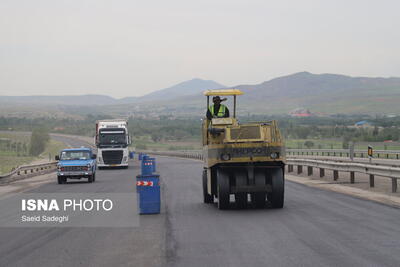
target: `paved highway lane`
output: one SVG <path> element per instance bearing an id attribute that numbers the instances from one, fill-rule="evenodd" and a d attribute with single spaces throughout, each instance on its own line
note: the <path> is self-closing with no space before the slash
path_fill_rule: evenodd
<path id="1" fill-rule="evenodd" d="M 90 146 L 95 146 L 93 145 L 95 144 L 86 142 L 73 136 L 61 135 L 54 134 L 50 134 L 51 138 L 57 141 L 63 142 L 64 143 L 68 146 L 74 148 L 80 147 L 83 146 L 87 147 Z"/>
<path id="2" fill-rule="evenodd" d="M 214 205 L 202 204 L 200 173 L 202 169 L 201 163 L 195 161 L 167 158 L 162 158 L 158 166 L 164 178 L 164 183 L 167 217 L 167 245 L 168 265 L 173 266 L 371 266 L 398 266 L 400 262 L 399 250 L 400 246 L 400 210 L 336 193 L 314 189 L 290 182 L 286 182 L 286 202 L 283 210 L 264 209 L 234 210 L 221 211 Z"/>
<path id="3" fill-rule="evenodd" d="M 399 250 L 400 246 L 400 210 L 393 208 L 335 193 L 307 187 L 290 182 L 286 182 L 286 204 L 283 210 L 263 209 L 234 210 L 221 211 L 214 205 L 202 204 L 201 185 L 201 176 L 202 164 L 198 161 L 173 158 L 158 157 L 157 166 L 162 178 L 163 196 L 162 215 L 141 216 L 140 227 L 130 228 L 0 228 L 0 266 L 311 266 L 398 266 L 400 262 Z M 134 176 L 139 172 L 137 165 L 126 170 L 100 170 L 95 183 L 74 183 L 59 185 L 54 181 L 29 192 L 134 192 Z"/>
<path id="4" fill-rule="evenodd" d="M 79 227 L 63 228 L 0 228 L 0 266 L 137 266 L 165 266 L 165 214 L 153 216 L 140 216 L 140 227 L 128 228 L 108 228 L 104 227 L 90 228 Z M 136 162 L 126 169 L 98 170 L 95 183 L 89 184 L 85 180 L 58 185 L 54 173 L 54 180 L 49 183 L 28 191 L 27 193 L 121 193 L 136 192 L 135 185 L 135 176 L 140 173 L 138 163 Z M 68 137 L 51 136 L 53 138 L 63 142 L 72 147 L 88 146 L 84 142 Z"/>
<path id="5" fill-rule="evenodd" d="M 156 217 L 142 216 L 140 220 L 140 227 L 124 228 L 108 228 L 104 227 L 88 228 L 81 227 L 57 228 L 0 228 L 0 266 L 161 266 L 165 258 L 164 245 L 164 235 L 165 216 L 161 214 Z M 135 192 L 135 176 L 138 172 L 138 164 L 128 169 L 104 170 L 98 171 L 95 184 L 86 183 L 86 179 L 81 182 L 71 182 L 67 184 L 60 185 L 56 183 L 56 179 L 50 183 L 29 191 L 29 193 L 65 193 L 69 192 L 80 193 L 100 193 L 105 192 L 124 193 Z"/>

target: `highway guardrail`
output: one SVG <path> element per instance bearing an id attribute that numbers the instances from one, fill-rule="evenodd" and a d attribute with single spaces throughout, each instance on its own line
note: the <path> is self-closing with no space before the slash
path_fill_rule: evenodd
<path id="1" fill-rule="evenodd" d="M 15 180 L 26 178 L 38 175 L 47 173 L 56 170 L 57 166 L 57 161 L 45 163 L 40 164 L 22 165 L 17 167 L 10 172 L 6 174 L 0 174 L 0 183 L 7 179 L 4 178 L 15 178 Z M 61 134 L 56 134 L 52 133 L 49 135 L 54 136 L 72 138 L 78 139 L 86 144 L 89 148 L 95 149 L 95 146 L 89 142 L 89 139 L 85 137 Z"/>
<path id="2" fill-rule="evenodd" d="M 151 154 L 155 155 L 168 156 L 176 157 L 189 158 L 193 159 L 202 160 L 203 158 L 203 156 L 202 151 L 196 150 L 194 151 L 143 151 L 143 153 Z"/>
<path id="3" fill-rule="evenodd" d="M 355 183 L 355 173 L 363 173 L 369 175 L 369 181 L 370 187 L 375 187 L 375 176 L 390 178 L 392 182 L 392 191 L 393 193 L 397 192 L 397 180 L 400 179 L 400 167 L 383 166 L 368 164 L 348 162 L 340 162 L 319 160 L 307 159 L 296 159 L 292 158 L 286 160 L 287 165 L 289 173 L 294 171 L 292 166 L 297 166 L 297 174 L 301 174 L 303 171 L 303 167 L 307 167 L 307 172 L 308 176 L 313 175 L 313 168 L 318 168 L 320 172 L 320 177 L 325 177 L 325 169 L 332 170 L 334 179 L 336 181 L 339 177 L 339 172 L 346 172 L 350 173 L 350 183 Z"/>
<path id="4" fill-rule="evenodd" d="M 37 164 L 27 165 L 23 165 L 16 168 L 9 173 L 1 175 L 0 176 L 0 181 L 1 181 L 6 178 L 22 178 L 29 177 L 46 173 L 50 172 L 55 170 L 57 166 L 57 162 L 51 162 L 47 163 Z"/>
<path id="5" fill-rule="evenodd" d="M 346 172 L 350 173 L 350 183 L 355 183 L 355 173 L 361 173 L 369 175 L 369 181 L 370 187 L 375 187 L 375 176 L 390 178 L 392 182 L 392 191 L 393 193 L 397 192 L 397 180 L 400 179 L 400 167 L 375 164 L 369 164 L 357 162 L 341 162 L 329 160 L 301 159 L 299 158 L 289 158 L 285 160 L 289 173 L 294 171 L 293 166 L 297 166 L 297 174 L 301 174 L 303 171 L 303 167 L 307 167 L 307 173 L 309 176 L 313 174 L 313 168 L 319 168 L 321 178 L 325 176 L 325 170 L 332 170 L 335 182 L 339 177 L 339 172 Z M 203 154 L 199 151 L 160 151 L 154 152 L 147 151 L 146 153 L 157 155 L 178 157 L 195 159 L 199 160 L 203 160 Z"/>
<path id="6" fill-rule="evenodd" d="M 322 156 L 345 157 L 350 157 L 350 149 L 286 149 L 286 156 L 296 155 L 305 156 Z M 163 153 L 163 155 L 186 155 L 190 158 L 199 158 L 199 153 L 202 158 L 202 150 L 194 150 L 192 151 L 160 151 L 156 152 L 152 151 L 146 151 L 146 153 Z M 396 159 L 400 159 L 400 150 L 374 150 L 374 158 L 378 158 L 387 159 L 391 158 Z M 353 156 L 356 158 L 368 158 L 368 150 L 354 150 Z"/>
<path id="7" fill-rule="evenodd" d="M 350 157 L 350 149 L 286 149 L 286 155 L 292 155 L 315 156 L 329 156 L 346 157 Z M 375 158 L 387 158 L 400 159 L 400 150 L 373 150 L 373 154 Z M 354 150 L 353 157 L 368 158 L 368 150 Z"/>

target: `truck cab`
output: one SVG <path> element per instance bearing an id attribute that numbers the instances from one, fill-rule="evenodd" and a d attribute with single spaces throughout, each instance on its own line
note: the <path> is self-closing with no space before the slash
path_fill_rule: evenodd
<path id="1" fill-rule="evenodd" d="M 95 182 L 96 167 L 97 169 L 96 158 L 96 154 L 94 154 L 90 148 L 83 148 L 77 148 L 65 149 L 60 152 L 61 153 L 54 158 L 58 161 L 57 168 L 57 176 L 59 184 L 63 184 L 67 182 L 67 179 L 76 179 L 87 178 L 89 183 Z"/>
<path id="2" fill-rule="evenodd" d="M 117 119 L 113 120 L 96 121 L 96 127 L 95 144 L 97 148 L 98 155 L 97 162 L 99 169 L 104 168 L 117 167 L 128 168 L 129 150 L 130 138 L 128 130 L 128 121 L 123 119 Z"/>

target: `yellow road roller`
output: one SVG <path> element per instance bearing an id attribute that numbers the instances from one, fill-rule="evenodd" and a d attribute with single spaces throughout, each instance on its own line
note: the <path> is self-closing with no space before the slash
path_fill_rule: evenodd
<path id="1" fill-rule="evenodd" d="M 218 209 L 228 209 L 233 206 L 240 208 L 251 206 L 263 209 L 268 201 L 273 208 L 282 208 L 284 204 L 284 176 L 285 154 L 284 143 L 276 121 L 250 122 L 241 124 L 236 117 L 236 98 L 244 93 L 237 89 L 224 89 L 222 90 L 208 90 L 203 93 L 207 98 L 207 106 L 209 113 L 216 116 L 203 119 L 202 128 L 202 136 L 204 167 L 203 174 L 203 191 L 204 203 L 214 203 L 214 198 L 218 198 Z M 233 113 L 230 117 L 218 116 L 218 111 L 214 113 L 214 107 L 210 105 L 210 97 L 218 98 L 225 97 L 233 97 Z M 235 205 L 230 203 L 231 195 L 234 195 Z"/>

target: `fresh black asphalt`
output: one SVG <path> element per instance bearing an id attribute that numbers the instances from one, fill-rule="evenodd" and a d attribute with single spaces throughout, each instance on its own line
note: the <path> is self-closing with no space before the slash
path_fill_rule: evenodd
<path id="1" fill-rule="evenodd" d="M 400 266 L 400 210 L 395 208 L 355 198 L 337 193 L 312 188 L 286 181 L 285 204 L 284 209 L 236 209 L 233 202 L 231 210 L 218 210 L 216 204 L 202 204 L 201 178 L 202 162 L 175 158 L 157 157 L 157 166 L 162 182 L 162 214 L 141 216 L 139 227 L 121 228 L 0 228 L 0 266 L 220 266 Z M 120 193 L 135 192 L 135 177 L 140 171 L 136 160 L 129 169 L 103 170 L 98 171 L 96 182 L 91 184 L 85 182 L 58 185 L 55 180 L 28 192 L 55 193 L 59 192 L 92 193 L 111 192 Z M 78 141 L 71 145 L 79 145 Z"/>

